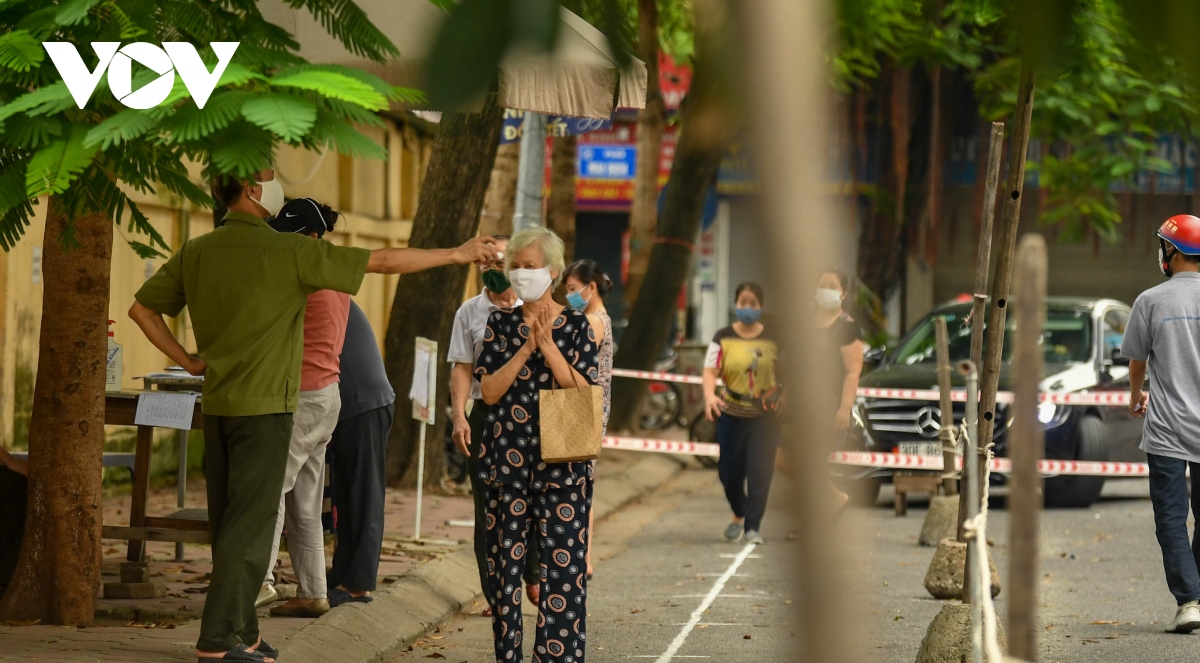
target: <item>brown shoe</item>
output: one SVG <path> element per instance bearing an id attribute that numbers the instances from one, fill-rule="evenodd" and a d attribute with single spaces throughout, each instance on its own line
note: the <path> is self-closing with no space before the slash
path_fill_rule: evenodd
<path id="1" fill-rule="evenodd" d="M 270 615 L 281 617 L 295 617 L 316 618 L 330 611 L 330 605 L 327 599 L 317 599 L 303 605 L 291 605 L 287 603 L 270 608 Z"/>

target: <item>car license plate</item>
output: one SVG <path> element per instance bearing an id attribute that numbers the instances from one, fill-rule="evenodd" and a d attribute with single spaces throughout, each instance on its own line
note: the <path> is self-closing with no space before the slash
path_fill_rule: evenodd
<path id="1" fill-rule="evenodd" d="M 900 442 L 898 445 L 899 453 L 905 455 L 930 456 L 941 456 L 941 444 L 938 442 Z"/>

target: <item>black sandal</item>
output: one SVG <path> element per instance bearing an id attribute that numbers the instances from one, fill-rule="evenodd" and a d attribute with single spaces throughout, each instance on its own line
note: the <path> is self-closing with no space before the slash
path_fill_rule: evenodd
<path id="1" fill-rule="evenodd" d="M 198 663 L 209 663 L 212 661 L 228 661 L 234 663 L 265 663 L 265 659 L 263 654 L 258 652 L 252 651 L 245 644 L 240 644 L 228 651 L 220 658 L 205 658 L 197 657 Z"/>
<path id="2" fill-rule="evenodd" d="M 256 652 L 262 654 L 264 657 L 278 660 L 279 656 L 279 652 L 264 640 L 260 639 L 260 642 L 256 648 Z"/>

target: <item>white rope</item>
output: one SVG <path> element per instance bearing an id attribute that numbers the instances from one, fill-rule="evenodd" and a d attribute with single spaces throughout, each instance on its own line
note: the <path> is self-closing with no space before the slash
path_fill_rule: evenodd
<path id="1" fill-rule="evenodd" d="M 979 589 L 976 593 L 983 612 L 983 624 L 972 623 L 972 640 L 977 641 L 982 634 L 986 659 L 991 663 L 1002 663 L 1004 658 L 998 642 L 997 625 L 997 617 L 991 591 L 991 581 L 990 566 L 987 561 L 988 557 L 986 529 L 990 488 L 990 465 L 993 455 L 994 444 L 988 444 L 983 453 L 985 462 L 981 490 L 981 508 L 979 514 L 964 523 L 965 538 L 975 541 L 974 554 L 967 564 L 974 574 L 974 586 Z"/>

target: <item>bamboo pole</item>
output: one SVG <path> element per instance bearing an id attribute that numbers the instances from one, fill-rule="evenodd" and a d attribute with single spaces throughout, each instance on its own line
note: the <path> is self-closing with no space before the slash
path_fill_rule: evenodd
<path id="1" fill-rule="evenodd" d="M 1022 66 L 1014 128 L 1010 145 L 1006 192 L 1001 222 L 995 230 L 996 238 L 997 260 L 990 296 L 990 311 L 986 318 L 980 390 L 980 425 L 976 448 L 980 452 L 987 449 L 993 441 L 995 421 L 996 399 L 1004 342 L 1005 323 L 1022 198 L 1035 84 L 1035 76 L 1029 63 Z M 973 582 L 965 576 L 964 601 L 972 600 Z M 971 547 L 979 543 L 968 541 L 968 559 Z"/>
<path id="2" fill-rule="evenodd" d="M 955 446 L 953 405 L 951 399 L 951 368 L 949 356 L 947 323 L 944 317 L 939 316 L 935 320 L 935 326 L 937 353 L 937 373 L 941 414 L 940 421 L 939 439 L 942 445 L 944 486 L 947 495 L 955 493 L 954 483 L 956 449 Z"/>
<path id="3" fill-rule="evenodd" d="M 972 310 L 970 314 L 971 326 L 971 344 L 970 359 L 977 368 L 982 362 L 984 319 L 988 285 L 993 229 L 999 174 L 1003 153 L 1004 122 L 992 122 L 987 158 L 987 168 L 981 215 L 981 226 L 977 258 Z M 967 517 L 967 504 L 964 490 L 960 490 L 960 497 L 957 540 L 961 542 L 965 542 L 965 532 L 963 526 Z"/>
<path id="4" fill-rule="evenodd" d="M 1016 315 L 1014 377 L 1014 423 L 1008 437 L 1013 469 L 1010 486 L 1010 589 L 1008 607 L 1008 629 L 1010 652 L 1014 657 L 1027 661 L 1037 661 L 1037 633 L 1035 623 L 1038 588 L 1038 541 L 1041 504 L 1041 479 L 1035 466 L 1043 454 L 1044 433 L 1037 417 L 1039 383 L 1044 373 L 1043 356 L 1039 342 L 1044 321 L 1047 280 L 1047 262 L 1045 241 L 1040 235 L 1028 234 L 1022 240 L 1017 260 L 1015 289 Z"/>

